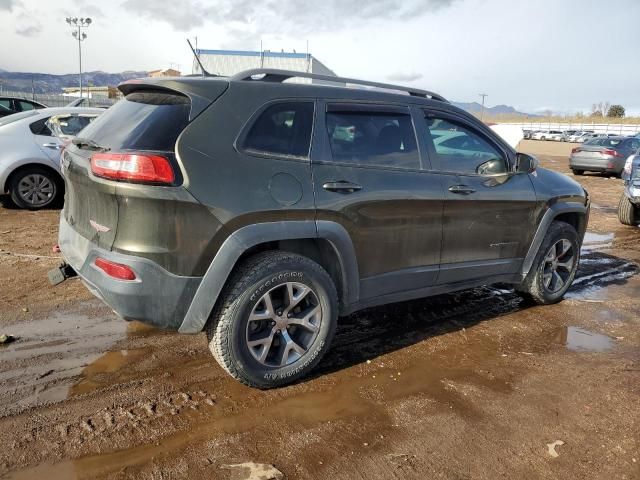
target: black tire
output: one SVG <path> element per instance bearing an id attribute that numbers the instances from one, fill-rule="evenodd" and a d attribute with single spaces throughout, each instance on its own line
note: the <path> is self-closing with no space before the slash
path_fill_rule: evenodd
<path id="1" fill-rule="evenodd" d="M 579 176 L 583 175 L 584 174 L 584 170 L 578 169 L 572 169 L 573 174 Z"/>
<path id="2" fill-rule="evenodd" d="M 620 199 L 618 207 L 618 217 L 620 222 L 625 225 L 634 226 L 638 225 L 640 222 L 640 215 L 639 208 L 630 201 L 627 196 L 623 193 Z"/>
<path id="3" fill-rule="evenodd" d="M 53 171 L 37 166 L 30 166 L 20 169 L 12 174 L 9 181 L 9 192 L 13 203 L 20 208 L 32 210 L 37 210 L 50 207 L 57 205 L 63 194 L 63 184 L 60 178 Z M 35 179 L 41 179 L 43 183 L 39 186 L 43 187 L 36 195 L 35 191 L 31 197 L 25 190 L 27 187 L 25 182 L 31 182 Z"/>
<path id="4" fill-rule="evenodd" d="M 515 289 L 525 297 L 537 304 L 544 305 L 556 303 L 560 301 L 574 280 L 579 261 L 579 254 L 580 248 L 578 240 L 578 235 L 574 227 L 565 222 L 559 221 L 554 221 L 550 226 L 535 258 L 531 268 L 522 284 L 517 286 Z M 545 274 L 548 264 L 545 258 L 551 250 L 551 248 L 556 246 L 561 240 L 566 240 L 570 242 L 573 256 L 573 262 L 572 267 L 568 269 L 566 278 L 564 278 L 562 287 L 555 291 L 553 291 L 545 285 Z"/>
<path id="5" fill-rule="evenodd" d="M 539 139 L 542 141 L 546 141 L 546 137 L 544 136 L 543 136 Z"/>
<path id="6" fill-rule="evenodd" d="M 210 350 L 217 361 L 230 375 L 246 385 L 265 389 L 277 387 L 297 381 L 308 374 L 316 365 L 327 351 L 334 336 L 338 314 L 338 303 L 336 290 L 332 279 L 322 267 L 306 257 L 288 252 L 271 251 L 258 254 L 247 259 L 234 270 L 213 311 L 206 328 Z M 320 306 L 321 318 L 317 331 L 311 339 L 305 353 L 291 363 L 283 366 L 266 365 L 257 358 L 249 345 L 249 318 L 265 296 L 285 285 L 288 280 L 310 288 L 316 302 Z M 268 325 L 261 326 L 265 332 L 271 330 L 270 338 L 277 339 L 276 349 L 283 348 L 284 330 L 277 331 L 271 320 Z M 285 346 L 282 358 L 290 353 Z M 278 311 L 275 298 L 273 310 Z M 270 342 L 268 349 L 274 348 Z"/>

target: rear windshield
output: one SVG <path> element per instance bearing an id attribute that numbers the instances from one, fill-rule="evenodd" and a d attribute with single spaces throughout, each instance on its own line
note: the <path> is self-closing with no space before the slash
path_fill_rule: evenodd
<path id="1" fill-rule="evenodd" d="M 602 138 L 599 144 L 606 147 L 610 147 L 614 148 L 617 147 L 621 147 L 625 140 L 626 139 L 614 138 Z"/>
<path id="2" fill-rule="evenodd" d="M 110 108 L 82 131 L 80 137 L 92 140 L 101 146 L 106 147 L 114 151 L 121 150 L 150 150 L 173 151 L 177 138 L 189 122 L 190 102 L 188 97 L 182 95 L 156 91 L 137 91 L 130 94 Z"/>

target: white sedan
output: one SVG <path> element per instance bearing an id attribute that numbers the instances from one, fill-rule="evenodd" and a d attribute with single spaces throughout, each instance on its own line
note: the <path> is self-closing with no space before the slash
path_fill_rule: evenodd
<path id="1" fill-rule="evenodd" d="M 50 206 L 63 196 L 64 183 L 60 174 L 60 153 L 65 143 L 105 110 L 102 109 L 71 107 L 47 108 L 22 112 L 0 118 L 0 194 L 7 193 L 19 208 L 38 209 Z"/>

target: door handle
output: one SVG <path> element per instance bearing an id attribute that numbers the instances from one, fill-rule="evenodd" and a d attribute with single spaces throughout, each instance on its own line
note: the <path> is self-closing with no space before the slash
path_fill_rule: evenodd
<path id="1" fill-rule="evenodd" d="M 48 148 L 59 149 L 63 146 L 62 145 L 55 143 L 46 143 L 41 146 Z"/>
<path id="2" fill-rule="evenodd" d="M 452 185 L 454 186 L 450 186 L 448 190 L 452 193 L 466 195 L 473 193 L 475 193 L 476 190 L 466 185 Z"/>
<path id="3" fill-rule="evenodd" d="M 323 189 L 333 192 L 344 193 L 352 193 L 361 190 L 362 186 L 358 184 L 346 181 L 334 181 L 332 182 L 327 182 L 323 184 Z"/>

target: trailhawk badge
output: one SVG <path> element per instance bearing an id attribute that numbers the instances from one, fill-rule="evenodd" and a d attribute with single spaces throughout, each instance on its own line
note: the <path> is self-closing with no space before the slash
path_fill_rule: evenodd
<path id="1" fill-rule="evenodd" d="M 98 223 L 93 220 L 90 219 L 89 222 L 92 227 L 98 232 L 101 233 L 105 233 L 110 231 L 111 229 Z"/>

